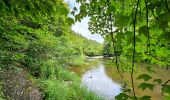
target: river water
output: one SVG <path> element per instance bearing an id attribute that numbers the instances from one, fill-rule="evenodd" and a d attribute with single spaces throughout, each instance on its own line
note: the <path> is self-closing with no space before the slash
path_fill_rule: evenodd
<path id="1" fill-rule="evenodd" d="M 84 73 L 82 77 L 82 83 L 86 86 L 91 90 L 102 96 L 106 98 L 107 96 L 107 99 L 110 99 L 114 97 L 120 93 L 121 91 L 121 87 L 118 83 L 114 82 L 110 77 L 109 78 L 105 72 L 105 68 L 103 64 L 101 63 L 97 64 L 97 66 L 99 67 L 91 69 Z"/>
<path id="2" fill-rule="evenodd" d="M 82 85 L 84 85 L 90 90 L 94 92 L 98 95 L 101 96 L 107 100 L 114 100 L 115 96 L 122 92 L 121 84 L 120 83 L 121 79 L 117 70 L 115 66 L 113 66 L 113 64 L 109 63 L 112 61 L 109 59 L 104 59 L 101 57 L 90 57 L 92 58 L 88 58 L 85 65 L 75 65 L 71 67 L 71 71 L 72 70 L 80 76 L 82 80 Z M 135 81 L 135 86 L 136 94 L 139 96 L 149 95 L 153 97 L 151 98 L 154 100 L 162 100 L 163 98 L 163 96 L 161 94 L 160 88 L 159 86 L 155 88 L 154 89 L 153 91 L 147 90 L 143 91 L 137 88 L 142 81 L 140 80 L 136 80 L 136 76 L 145 72 L 146 72 L 146 69 L 141 67 L 138 68 L 140 68 L 140 72 L 135 73 L 135 78 L 134 83 Z M 166 69 L 156 67 L 155 70 L 155 71 L 159 73 L 152 74 L 153 78 L 160 78 L 164 81 L 168 80 L 170 77 L 170 70 L 164 70 Z M 130 73 L 123 73 L 124 79 L 126 82 L 128 87 L 131 87 Z"/>

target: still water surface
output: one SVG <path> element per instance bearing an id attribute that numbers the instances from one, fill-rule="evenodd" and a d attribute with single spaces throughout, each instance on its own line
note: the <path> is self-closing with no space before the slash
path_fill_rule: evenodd
<path id="1" fill-rule="evenodd" d="M 119 83 L 121 78 L 120 77 L 118 72 L 117 71 L 116 67 L 115 67 L 110 63 L 110 59 L 102 59 L 102 57 L 93 57 L 87 59 L 87 65 L 72 66 L 71 69 L 72 70 L 80 76 L 82 80 L 82 85 L 84 85 L 90 90 L 101 96 L 107 100 L 114 100 L 115 96 L 122 92 L 121 86 Z M 163 98 L 163 97 L 160 92 L 160 87 L 156 87 L 154 90 L 154 91 L 147 90 L 143 91 L 137 88 L 142 81 L 138 80 L 136 80 L 136 76 L 138 76 L 138 75 L 146 72 L 146 69 L 142 67 L 139 67 L 140 71 L 140 72 L 135 73 L 135 81 L 134 79 L 136 94 L 139 96 L 148 95 L 152 96 L 152 100 L 162 100 Z M 155 71 L 159 73 L 157 73 L 153 74 L 152 77 L 159 78 L 163 79 L 164 82 L 170 78 L 170 70 L 166 70 L 161 68 L 155 68 Z M 124 73 L 124 79 L 127 83 L 128 87 L 130 87 L 131 86 L 130 73 Z"/>
<path id="2" fill-rule="evenodd" d="M 99 67 L 95 68 L 89 70 L 83 74 L 82 79 L 82 83 L 85 85 L 91 90 L 104 97 L 108 99 L 111 99 L 117 95 L 121 92 L 121 88 L 119 84 L 115 82 L 110 78 L 109 78 L 105 72 L 105 68 L 103 64 L 101 63 L 100 62 L 97 66 Z"/>

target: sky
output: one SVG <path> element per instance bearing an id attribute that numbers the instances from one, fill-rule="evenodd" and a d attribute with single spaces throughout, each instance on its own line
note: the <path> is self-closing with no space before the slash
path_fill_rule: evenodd
<path id="1" fill-rule="evenodd" d="M 88 28 L 89 17 L 85 17 L 80 21 L 82 22 L 77 22 L 73 25 L 72 26 L 72 30 L 75 32 L 80 34 L 85 37 L 89 39 L 94 40 L 100 43 L 103 43 L 104 40 L 102 36 L 98 34 L 91 34 L 91 33 Z M 80 4 L 76 3 L 76 0 L 63 0 L 68 3 L 71 9 L 75 6 L 78 8 L 80 7 Z M 71 16 L 70 14 L 69 16 Z"/>

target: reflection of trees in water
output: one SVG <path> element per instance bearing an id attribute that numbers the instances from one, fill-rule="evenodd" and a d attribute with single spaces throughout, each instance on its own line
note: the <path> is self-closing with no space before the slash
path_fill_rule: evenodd
<path id="1" fill-rule="evenodd" d="M 71 65 L 70 69 L 80 76 L 81 78 L 83 74 L 89 70 L 93 68 L 99 67 L 98 66 L 98 65 L 101 61 L 97 59 L 98 60 L 94 59 L 93 59 L 89 58 L 91 59 L 86 59 L 86 63 L 81 65 Z"/>
<path id="2" fill-rule="evenodd" d="M 141 80 L 137 80 L 136 77 L 140 74 L 148 73 L 146 69 L 147 65 L 148 64 L 136 64 L 140 66 L 138 68 L 140 69 L 136 69 L 136 72 L 134 74 L 135 78 L 134 76 L 134 82 L 136 93 L 136 94 L 140 96 L 144 95 L 148 95 L 148 94 L 153 97 L 151 98 L 154 100 L 162 100 L 163 97 L 160 92 L 161 92 L 160 87 L 154 87 L 156 88 L 152 91 L 148 90 L 143 91 L 137 87 L 140 85 L 138 84 L 144 82 Z M 121 79 L 117 71 L 116 67 L 114 67 L 114 64 L 103 63 L 105 67 L 105 71 L 106 75 L 114 81 L 119 82 L 117 83 L 121 83 Z M 169 76 L 170 70 L 165 70 L 165 68 L 157 67 L 157 66 L 155 67 L 154 65 L 154 71 L 157 73 L 152 73 L 151 75 L 153 79 L 160 78 L 164 81 L 167 81 L 169 79 L 170 75 Z M 126 72 L 123 73 L 124 79 L 124 81 L 126 81 L 128 87 L 131 87 L 130 73 Z M 122 86 L 122 87 L 126 85 L 125 84 L 123 85 Z"/>
<path id="3" fill-rule="evenodd" d="M 105 66 L 104 70 L 106 75 L 115 82 L 121 84 L 121 78 L 117 70 L 115 65 L 114 65 L 110 59 L 100 59 L 96 60 L 95 59 L 91 60 L 87 60 L 87 64 L 83 65 L 75 66 L 77 65 L 72 66 L 72 70 L 76 73 L 77 73 L 81 78 L 83 74 L 91 69 L 98 67 L 99 67 L 100 64 L 103 64 L 104 68 Z M 147 69 L 146 71 L 145 66 L 147 66 L 147 64 L 136 64 L 139 66 L 136 73 L 134 73 L 135 79 L 134 77 L 135 88 L 137 95 L 138 95 L 142 96 L 140 95 L 148 94 L 152 96 L 153 97 L 153 100 L 155 100 L 154 98 L 156 98 L 157 100 L 157 98 L 161 100 L 162 98 L 161 94 L 157 91 L 161 90 L 158 88 L 155 89 L 157 90 L 151 91 L 149 90 L 143 91 L 139 89 L 138 90 L 139 83 L 143 82 L 140 80 L 136 80 L 136 78 L 139 74 L 146 73 L 147 73 Z M 166 81 L 169 77 L 170 70 L 165 70 L 164 68 L 156 67 L 154 65 L 154 68 L 155 72 L 158 72 L 156 73 L 154 73 L 151 75 L 154 79 L 159 77 L 160 78 L 164 81 Z M 124 79 L 124 81 L 126 81 L 128 88 L 131 87 L 130 73 L 126 72 L 123 73 Z M 125 83 L 124 86 L 122 84 L 122 88 L 123 87 L 125 87 Z"/>

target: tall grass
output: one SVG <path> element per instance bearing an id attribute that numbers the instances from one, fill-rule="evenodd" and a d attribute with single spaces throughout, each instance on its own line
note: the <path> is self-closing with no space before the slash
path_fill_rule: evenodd
<path id="1" fill-rule="evenodd" d="M 76 74 L 65 69 L 60 69 L 59 72 L 59 79 L 55 79 L 41 80 L 41 87 L 44 93 L 45 94 L 44 99 L 49 100 L 102 100 L 102 98 L 98 96 L 94 93 L 88 90 L 84 87 L 81 86 L 80 80 Z"/>

